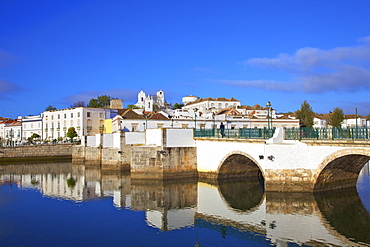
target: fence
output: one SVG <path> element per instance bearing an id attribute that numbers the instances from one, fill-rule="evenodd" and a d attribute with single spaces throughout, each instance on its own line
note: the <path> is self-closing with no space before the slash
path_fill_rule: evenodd
<path id="1" fill-rule="evenodd" d="M 303 128 L 284 128 L 284 139 L 287 140 L 332 140 L 370 140 L 370 129 L 362 127 L 338 128 L 312 128 L 307 127 Z M 240 129 L 194 129 L 194 137 L 224 138 L 256 139 L 268 139 L 272 137 L 276 129 L 269 129 L 265 128 L 261 129 L 255 128 L 242 128 Z"/>
<path id="2" fill-rule="evenodd" d="M 268 139 L 272 137 L 274 133 L 275 129 L 269 129 L 263 128 L 265 129 L 249 128 L 243 128 L 239 129 L 194 129 L 194 137 L 225 138 L 231 138 L 252 139 Z"/>
<path id="3" fill-rule="evenodd" d="M 369 128 L 360 127 L 340 128 L 312 128 L 307 127 L 303 128 L 285 128 L 285 139 L 288 140 L 316 139 L 317 140 L 369 140 Z"/>

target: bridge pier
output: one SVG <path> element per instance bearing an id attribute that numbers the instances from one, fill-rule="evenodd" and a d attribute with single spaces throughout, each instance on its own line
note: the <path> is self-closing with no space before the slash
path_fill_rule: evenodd
<path id="1" fill-rule="evenodd" d="M 315 185 L 315 178 L 314 171 L 307 169 L 266 169 L 264 174 L 265 176 L 265 190 L 274 192 L 278 191 L 289 192 L 313 192 Z"/>

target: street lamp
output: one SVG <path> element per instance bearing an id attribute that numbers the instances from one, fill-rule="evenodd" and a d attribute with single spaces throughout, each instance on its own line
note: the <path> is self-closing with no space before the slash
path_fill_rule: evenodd
<path id="1" fill-rule="evenodd" d="M 199 110 L 196 108 L 193 109 L 194 113 L 194 126 L 195 124 L 194 128 L 196 131 L 196 120 L 197 114 L 195 113 Z"/>
<path id="2" fill-rule="evenodd" d="M 272 127 L 272 122 L 271 124 L 272 120 L 270 118 L 271 104 L 269 100 L 266 104 L 266 106 L 268 110 L 267 119 L 268 117 L 268 129 L 270 130 Z"/>

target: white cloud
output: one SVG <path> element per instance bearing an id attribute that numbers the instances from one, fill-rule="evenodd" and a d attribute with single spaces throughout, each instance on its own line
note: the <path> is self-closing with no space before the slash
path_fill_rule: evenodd
<path id="1" fill-rule="evenodd" d="M 256 66 L 283 71 L 291 75 L 293 79 L 289 82 L 265 80 L 241 81 L 235 81 L 225 80 L 220 82 L 238 86 L 285 91 L 324 92 L 329 91 L 357 91 L 365 89 L 370 89 L 370 36 L 361 39 L 359 45 L 351 47 L 339 47 L 328 50 L 307 47 L 298 50 L 292 55 L 283 53 L 274 58 L 254 58 L 246 60 L 245 64 L 251 66 Z"/>

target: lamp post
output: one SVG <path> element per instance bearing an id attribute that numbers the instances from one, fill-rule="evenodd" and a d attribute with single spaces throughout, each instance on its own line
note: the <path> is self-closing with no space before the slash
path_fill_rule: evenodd
<path id="1" fill-rule="evenodd" d="M 215 112 L 212 112 L 213 124 L 213 129 L 212 127 L 213 131 L 213 136 L 215 136 L 216 125 L 215 122 Z"/>
<path id="2" fill-rule="evenodd" d="M 193 109 L 194 111 L 194 126 L 195 124 L 194 128 L 196 131 L 196 120 L 197 114 L 195 113 L 199 110 L 197 108 Z"/>
<path id="3" fill-rule="evenodd" d="M 270 118 L 271 104 L 269 100 L 266 104 L 266 106 L 268 109 L 267 120 L 268 118 L 268 129 L 269 131 L 272 127 L 272 124 Z"/>

